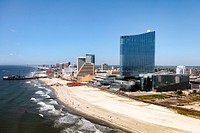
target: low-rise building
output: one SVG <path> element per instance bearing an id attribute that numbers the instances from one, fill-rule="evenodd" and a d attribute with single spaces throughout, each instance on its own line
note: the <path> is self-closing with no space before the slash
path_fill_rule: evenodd
<path id="1" fill-rule="evenodd" d="M 157 74 L 152 76 L 152 82 L 153 88 L 151 88 L 155 91 L 161 92 L 164 91 L 172 91 L 188 89 L 189 87 L 189 75 L 185 74 Z"/>

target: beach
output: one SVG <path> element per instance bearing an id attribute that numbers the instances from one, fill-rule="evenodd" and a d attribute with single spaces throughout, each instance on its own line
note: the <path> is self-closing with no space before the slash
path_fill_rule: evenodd
<path id="1" fill-rule="evenodd" d="M 57 78 L 51 78 L 53 79 L 45 78 L 41 78 L 40 80 L 52 88 L 56 95 L 59 100 L 65 104 L 65 106 L 69 107 L 81 113 L 101 120 L 112 125 L 113 126 L 117 127 L 126 131 L 137 133 L 154 133 L 158 132 L 163 133 L 177 133 L 188 132 L 198 133 L 200 125 L 200 120 L 178 114 L 166 108 L 151 104 L 145 103 L 124 97 L 121 97 L 96 88 L 84 86 L 74 87 L 70 87 L 66 86 L 67 81 Z"/>

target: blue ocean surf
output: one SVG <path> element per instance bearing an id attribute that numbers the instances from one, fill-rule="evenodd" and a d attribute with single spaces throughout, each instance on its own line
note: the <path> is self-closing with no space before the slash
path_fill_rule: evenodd
<path id="1" fill-rule="evenodd" d="M 37 70 L 37 68 L 24 66 L 0 66 L 0 78 L 1 76 L 0 83 L 0 133 L 72 133 L 76 132 L 89 133 L 121 133 L 122 131 L 108 127 L 97 124 L 88 120 L 83 117 L 74 114 L 69 112 L 67 108 L 62 105 L 56 98 L 56 97 L 48 86 L 42 83 L 37 80 L 1 80 L 4 75 L 16 74 L 14 75 L 28 75 L 32 72 Z"/>

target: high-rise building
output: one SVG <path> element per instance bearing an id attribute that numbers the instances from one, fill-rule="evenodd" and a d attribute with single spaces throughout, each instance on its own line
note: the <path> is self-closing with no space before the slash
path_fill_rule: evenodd
<path id="1" fill-rule="evenodd" d="M 95 65 L 95 55 L 91 54 L 86 54 L 86 62 L 89 63 L 94 63 Z"/>
<path id="2" fill-rule="evenodd" d="M 80 69 L 77 73 L 77 77 L 83 77 L 89 75 L 94 75 L 94 64 L 92 63 L 86 63 L 88 62 L 84 63 Z"/>
<path id="3" fill-rule="evenodd" d="M 86 61 L 86 57 L 77 57 L 77 71 L 79 71 L 82 66 L 85 62 Z"/>
<path id="4" fill-rule="evenodd" d="M 143 73 L 152 73 L 154 72 L 155 60 L 155 31 L 151 31 L 153 32 L 149 32 L 137 35 L 123 36 L 120 37 L 120 72 L 121 76 L 129 77 L 136 76 Z"/>
<path id="5" fill-rule="evenodd" d="M 77 57 L 77 70 L 79 71 L 83 64 L 86 63 L 91 63 L 95 64 L 95 55 L 91 54 L 86 54 L 86 57 Z"/>

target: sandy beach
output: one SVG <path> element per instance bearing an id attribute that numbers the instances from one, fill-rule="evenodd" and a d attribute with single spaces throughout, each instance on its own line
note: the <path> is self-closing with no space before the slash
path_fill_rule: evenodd
<path id="1" fill-rule="evenodd" d="M 195 133 L 199 133 L 200 121 L 199 119 L 189 117 L 178 114 L 166 108 L 151 104 L 149 104 L 118 96 L 101 90 L 97 88 L 91 88 L 86 86 L 74 87 L 70 87 L 66 86 L 67 81 L 56 78 L 51 79 L 45 78 L 40 80 L 48 85 L 52 85 L 51 88 L 55 91 L 57 98 L 67 106 L 78 111 L 82 113 L 104 121 L 114 126 L 118 127 L 127 131 L 139 133 L 184 133 L 190 132 Z M 58 83 L 63 85 L 54 85 L 53 84 Z"/>

